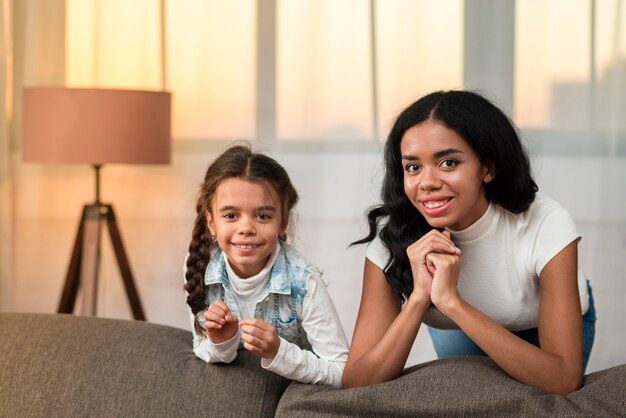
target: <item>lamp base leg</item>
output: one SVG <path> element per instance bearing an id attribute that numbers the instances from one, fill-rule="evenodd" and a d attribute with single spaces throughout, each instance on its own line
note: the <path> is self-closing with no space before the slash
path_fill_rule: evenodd
<path id="1" fill-rule="evenodd" d="M 110 237 L 132 311 L 135 320 L 146 320 L 122 241 L 112 205 L 96 203 L 84 206 L 75 241 L 63 291 L 58 309 L 59 313 L 73 313 L 79 286 L 82 286 L 83 292 L 89 292 L 85 299 L 86 304 L 85 308 L 95 315 L 95 305 L 97 298 L 97 282 L 99 266 L 100 239 L 99 234 L 102 221 L 105 221 Z M 90 244 L 85 244 L 88 239 L 91 243 L 95 242 L 95 248 Z M 94 242 L 93 235 L 97 234 Z M 96 222 L 95 228 L 92 222 Z"/>

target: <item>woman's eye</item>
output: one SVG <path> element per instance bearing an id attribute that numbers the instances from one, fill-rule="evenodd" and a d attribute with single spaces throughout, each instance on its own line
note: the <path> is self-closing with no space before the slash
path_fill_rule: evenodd
<path id="1" fill-rule="evenodd" d="M 420 168 L 418 164 L 407 164 L 405 168 L 406 171 L 409 172 L 415 172 L 419 171 Z"/>
<path id="2" fill-rule="evenodd" d="M 443 160 L 440 165 L 444 168 L 452 168 L 456 167 L 459 163 L 459 161 L 450 159 L 445 159 L 447 160 Z"/>

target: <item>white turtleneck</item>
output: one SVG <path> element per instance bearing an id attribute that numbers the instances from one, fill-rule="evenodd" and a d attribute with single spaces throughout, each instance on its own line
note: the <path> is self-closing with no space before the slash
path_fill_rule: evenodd
<path id="1" fill-rule="evenodd" d="M 276 260 L 278 253 L 277 248 L 273 252 L 264 268 L 257 274 L 248 278 L 243 279 L 236 274 L 232 268 L 226 257 L 226 268 L 230 285 L 231 285 L 231 290 L 235 296 L 242 318 L 254 318 L 256 305 L 259 301 L 259 297 L 264 293 L 269 279 L 271 270 Z"/>
<path id="2" fill-rule="evenodd" d="M 451 231 L 451 238 L 461 250 L 461 269 L 458 282 L 458 289 L 464 300 L 509 330 L 516 331 L 538 327 L 539 275 L 547 263 L 564 248 L 572 242 L 580 238 L 571 216 L 556 202 L 539 192 L 528 210 L 520 214 L 514 214 L 498 205 L 491 203 L 481 218 L 463 231 Z M 383 270 L 389 256 L 387 249 L 378 236 L 367 247 L 366 257 Z M 433 305 L 426 313 L 423 322 L 436 328 L 447 329 L 459 328 Z M 578 280 L 582 315 L 588 311 L 588 299 L 585 274 L 579 269 Z"/>

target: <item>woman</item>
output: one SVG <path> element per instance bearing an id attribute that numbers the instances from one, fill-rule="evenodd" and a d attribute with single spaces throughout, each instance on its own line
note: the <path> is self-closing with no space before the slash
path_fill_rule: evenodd
<path id="1" fill-rule="evenodd" d="M 579 388 L 593 340 L 595 318 L 590 289 L 578 267 L 577 244 L 580 238 L 568 213 L 557 203 L 537 191 L 528 159 L 515 128 L 503 112 L 479 94 L 465 91 L 448 91 L 429 94 L 411 105 L 398 116 L 386 144 L 382 204 L 369 212 L 370 234 L 358 243 L 369 242 L 365 264 L 362 297 L 350 353 L 343 377 L 345 388 L 389 381 L 400 375 L 422 322 L 430 326 L 434 344 L 440 358 L 450 355 L 487 355 L 516 380 L 553 393 L 566 394 Z M 583 317 L 585 313 L 585 340 L 583 345 Z"/>

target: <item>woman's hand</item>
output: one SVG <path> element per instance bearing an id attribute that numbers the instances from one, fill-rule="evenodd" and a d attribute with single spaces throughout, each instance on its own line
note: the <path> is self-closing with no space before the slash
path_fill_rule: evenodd
<path id="1" fill-rule="evenodd" d="M 226 304 L 218 299 L 215 303 L 211 304 L 204 314 L 205 320 L 205 328 L 209 338 L 212 343 L 217 344 L 227 341 L 235 336 L 238 330 L 238 319 L 230 310 Z"/>
<path id="2" fill-rule="evenodd" d="M 455 245 L 450 238 L 450 231 L 445 231 L 441 232 L 434 229 L 427 233 L 417 241 L 407 248 L 407 254 L 411 267 L 414 283 L 413 293 L 410 295 L 410 299 L 415 299 L 421 301 L 432 299 L 432 289 L 436 268 L 433 262 L 427 263 L 427 257 L 432 254 L 449 255 L 459 258 L 460 251 Z"/>
<path id="3" fill-rule="evenodd" d="M 242 331 L 242 338 L 244 342 L 244 348 L 253 353 L 265 359 L 272 360 L 277 354 L 280 344 L 280 339 L 274 326 L 262 320 L 256 319 L 244 319 L 239 324 Z"/>
<path id="4" fill-rule="evenodd" d="M 460 299 L 457 286 L 459 273 L 461 264 L 461 260 L 459 254 L 448 254 L 431 252 L 426 257 L 426 264 L 428 271 L 432 274 L 431 301 L 439 310 L 445 314 L 451 306 L 457 303 Z"/>

